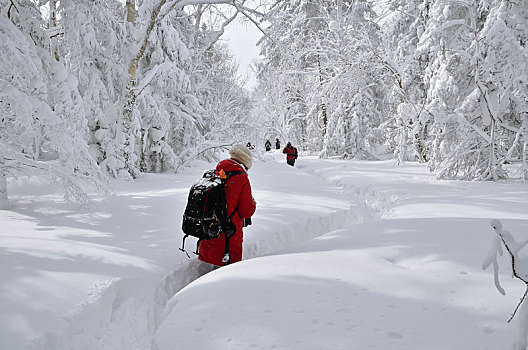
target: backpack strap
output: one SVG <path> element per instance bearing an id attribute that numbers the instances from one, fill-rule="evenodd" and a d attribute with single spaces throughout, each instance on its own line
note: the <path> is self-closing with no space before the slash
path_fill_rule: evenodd
<path id="1" fill-rule="evenodd" d="M 202 240 L 203 239 L 198 239 L 196 246 L 196 251 L 193 253 L 196 255 L 203 259 L 203 258 L 199 252 L 199 246 Z"/>
<path id="2" fill-rule="evenodd" d="M 226 160 L 230 161 L 232 164 L 240 166 L 242 170 L 243 169 L 244 170 L 243 173 L 246 173 L 246 169 L 245 165 L 232 158 Z M 234 172 L 239 172 L 237 171 L 231 171 Z"/>
<path id="3" fill-rule="evenodd" d="M 230 263 L 229 246 L 230 237 L 224 232 L 225 237 L 224 254 L 224 255 L 221 261 L 227 265 Z M 226 180 L 232 176 L 245 173 L 245 171 L 225 171 L 226 177 L 225 181 Z M 231 221 L 231 220 L 238 209 L 238 204 L 229 216 L 228 214 L 228 220 Z"/>
<path id="4" fill-rule="evenodd" d="M 238 209 L 238 204 L 235 209 L 233 211 L 228 217 L 228 218 L 230 221 L 233 217 L 235 213 Z"/>
<path id="5" fill-rule="evenodd" d="M 226 265 L 230 263 L 229 248 L 229 244 L 230 236 L 228 236 L 224 231 L 225 238 L 224 255 L 222 259 L 222 263 L 223 261 Z M 238 204 L 237 206 L 233 211 L 228 217 L 228 220 L 231 220 L 238 209 Z"/>
<path id="6" fill-rule="evenodd" d="M 245 174 L 245 172 L 243 171 L 233 170 L 235 171 L 225 171 L 226 177 L 226 179 L 230 178 L 232 176 L 240 174 Z"/>
<path id="7" fill-rule="evenodd" d="M 186 250 L 184 249 L 185 245 L 185 242 L 186 238 L 190 235 L 186 234 L 185 234 L 183 239 L 182 246 L 179 250 L 185 253 L 188 257 L 189 259 L 190 257 Z"/>
<path id="8" fill-rule="evenodd" d="M 230 263 L 229 248 L 229 244 L 230 236 L 229 238 L 226 234 L 225 237 L 225 244 L 224 255 L 221 261 L 227 265 Z"/>

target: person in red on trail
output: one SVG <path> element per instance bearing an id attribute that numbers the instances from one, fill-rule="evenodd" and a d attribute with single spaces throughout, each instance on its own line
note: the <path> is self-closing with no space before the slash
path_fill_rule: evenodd
<path id="1" fill-rule="evenodd" d="M 287 164 L 293 166 L 294 166 L 296 160 L 298 156 L 298 153 L 296 148 L 292 146 L 290 142 L 288 142 L 286 147 L 283 150 L 283 154 L 284 152 L 287 156 Z"/>
<path id="2" fill-rule="evenodd" d="M 244 173 L 233 175 L 227 179 L 225 185 L 225 192 L 228 214 L 235 212 L 232 219 L 237 231 L 229 238 L 229 263 L 237 262 L 242 260 L 242 254 L 243 232 L 244 220 L 251 218 L 256 209 L 256 203 L 252 195 L 251 186 L 247 174 L 252 165 L 252 155 L 251 151 L 242 145 L 237 144 L 232 147 L 229 152 L 232 158 L 220 161 L 215 170 L 234 171 L 241 171 Z M 224 255 L 225 245 L 225 234 L 221 234 L 217 238 L 202 241 L 199 246 L 199 259 L 207 263 L 218 266 L 222 266 L 226 264 L 222 259 Z"/>

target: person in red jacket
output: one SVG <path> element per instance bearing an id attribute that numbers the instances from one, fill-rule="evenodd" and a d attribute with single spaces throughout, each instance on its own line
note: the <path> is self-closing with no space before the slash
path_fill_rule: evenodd
<path id="1" fill-rule="evenodd" d="M 234 145 L 229 151 L 231 158 L 220 161 L 215 170 L 234 171 L 241 171 L 244 173 L 233 175 L 227 179 L 225 185 L 225 192 L 228 214 L 235 212 L 232 219 L 237 231 L 229 238 L 229 263 L 241 261 L 242 257 L 243 229 L 245 219 L 249 219 L 254 213 L 256 209 L 256 203 L 252 196 L 251 186 L 247 174 L 252 165 L 252 155 L 251 151 L 242 145 Z M 199 259 L 207 263 L 218 266 L 227 265 L 223 260 L 225 248 L 225 234 L 221 235 L 213 239 L 202 241 L 199 246 Z"/>
<path id="2" fill-rule="evenodd" d="M 283 154 L 284 152 L 287 156 L 287 164 L 293 166 L 294 166 L 296 160 L 298 156 L 298 153 L 296 148 L 292 146 L 290 142 L 288 142 L 286 147 L 283 150 Z"/>

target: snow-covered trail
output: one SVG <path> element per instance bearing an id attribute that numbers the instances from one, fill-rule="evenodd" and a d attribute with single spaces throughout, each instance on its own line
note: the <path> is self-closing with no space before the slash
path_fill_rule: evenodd
<path id="1" fill-rule="evenodd" d="M 2 312 L 0 332 L 6 334 L 4 344 L 11 349 L 21 348 L 31 342 L 29 349 L 149 349 L 152 336 L 160 322 L 166 302 L 178 291 L 205 272 L 202 265 L 194 259 L 190 260 L 178 250 L 181 244 L 180 222 L 189 186 L 210 164 L 200 164 L 176 176 L 160 175 L 148 175 L 133 183 L 118 183 L 114 196 L 100 199 L 90 210 L 72 210 L 55 202 L 52 191 L 43 191 L 44 201 L 40 202 L 20 188 L 15 197 L 17 205 L 12 213 L 0 213 L 8 219 L 7 230 L 19 234 L 13 235 L 1 233 L 0 238 L 10 254 L 0 255 L 4 272 L 8 270 L 7 260 L 17 254 L 16 264 L 22 270 L 33 272 L 30 278 L 11 270 L 6 273 L 10 280 L 1 287 L 8 297 L 3 299 L 7 312 Z M 285 165 L 282 155 L 276 153 L 262 155 L 263 161 L 256 161 L 250 175 L 258 208 L 251 226 L 246 229 L 244 259 L 273 253 L 353 222 L 358 222 L 376 215 L 376 210 L 365 205 L 365 191 L 353 193 L 326 181 L 321 176 Z M 195 242 L 190 241 L 186 244 L 189 251 L 193 248 Z M 11 319 L 19 319 L 22 326 L 11 323 Z"/>
<path id="2" fill-rule="evenodd" d="M 484 183 L 434 181 L 422 166 L 408 164 L 394 168 L 387 162 L 365 162 L 334 160 L 321 160 L 306 157 L 299 160 L 298 169 L 326 178 L 329 183 L 340 184 L 343 193 L 365 193 L 366 199 L 391 213 L 376 220 L 350 224 L 269 256 L 256 258 L 213 272 L 194 282 L 169 301 L 165 317 L 155 335 L 153 348 L 157 350 L 171 350 L 176 343 L 183 349 L 191 347 L 215 350 L 243 350 L 252 349 L 313 350 L 328 349 L 483 350 L 512 349 L 519 318 L 509 325 L 506 321 L 524 291 L 523 284 L 511 278 L 506 267 L 500 273 L 500 279 L 508 294 L 505 298 L 494 289 L 492 271 L 482 271 L 481 265 L 493 236 L 489 222 L 490 218 L 500 218 L 517 236 L 526 238 L 528 230 L 528 185 L 514 182 Z M 503 263 L 508 266 L 509 260 L 505 256 Z"/>
<path id="3" fill-rule="evenodd" d="M 7 349 L 21 349 L 30 343 L 29 349 L 151 350 L 153 337 L 158 334 L 155 344 L 164 350 L 180 344 L 186 349 L 199 337 L 223 331 L 193 324 L 192 308 L 189 318 L 176 330 L 170 312 L 175 305 L 173 296 L 183 289 L 183 295 L 218 292 L 210 280 L 217 278 L 229 288 L 233 288 L 231 276 L 240 288 L 247 288 L 245 274 L 258 270 L 262 282 L 254 286 L 272 294 L 252 294 L 256 299 L 263 297 L 262 305 L 244 304 L 254 315 L 241 309 L 241 322 L 269 327 L 268 316 L 283 320 L 282 340 L 271 337 L 285 349 L 311 348 L 283 333 L 294 333 L 320 349 L 310 332 L 328 340 L 335 338 L 337 348 L 347 345 L 352 336 L 360 348 L 393 348 L 395 343 L 408 350 L 427 348 L 439 329 L 454 333 L 461 324 L 471 323 L 476 315 L 482 318 L 460 343 L 440 343 L 436 348 L 452 350 L 465 347 L 468 338 L 483 335 L 501 345 L 504 332 L 512 334 L 500 317 L 511 311 L 510 299 L 497 297 L 490 272 L 478 270 L 490 240 L 489 218 L 500 217 L 511 231 L 527 232 L 528 186 L 524 184 L 434 181 L 421 165 L 390 166 L 388 162 L 359 162 L 301 157 L 294 168 L 285 165 L 282 154 L 262 154 L 249 173 L 258 207 L 251 226 L 245 229 L 244 262 L 201 278 L 188 292 L 186 286 L 208 271 L 195 259 L 190 260 L 177 249 L 181 246 L 181 217 L 190 184 L 213 164 L 198 164 L 177 175 L 148 175 L 132 183 L 117 183 L 115 196 L 101 198 L 90 210 L 73 210 L 57 202 L 53 191 L 37 186 L 28 190 L 15 187 L 17 205 L 13 212 L 0 212 L 0 217 L 5 226 L 0 227 L 0 270 L 9 282 L 0 286 L 3 297 L 0 301 L 0 334 Z M 236 346 L 222 340 L 207 349 L 247 349 L 250 344 L 264 349 L 273 347 L 272 341 L 247 339 Z M 275 287 L 300 292 L 298 301 L 278 296 L 266 302 L 276 292 Z M 305 301 L 320 300 L 322 308 L 306 309 Z M 515 296 L 518 286 L 511 279 L 504 284 Z M 247 297 L 234 292 L 230 297 L 235 304 Z M 322 287 L 334 300 L 321 299 Z M 189 344 L 174 336 L 183 337 L 182 332 L 189 336 Z M 163 343 L 167 328 L 173 336 Z M 354 307 L 336 305 L 349 303 L 352 295 Z M 189 251 L 194 248 L 194 241 L 186 243 Z M 32 194 L 36 189 L 42 196 L 38 199 Z"/>

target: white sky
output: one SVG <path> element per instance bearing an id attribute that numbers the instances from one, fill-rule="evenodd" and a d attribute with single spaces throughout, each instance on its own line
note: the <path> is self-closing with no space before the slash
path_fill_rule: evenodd
<path id="1" fill-rule="evenodd" d="M 253 60 L 259 57 L 259 48 L 255 45 L 261 36 L 261 32 L 253 25 L 249 23 L 243 23 L 239 20 L 237 20 L 227 28 L 225 33 L 224 38 L 228 43 L 236 59 L 239 63 L 240 76 L 249 76 L 248 84 L 248 88 L 252 88 L 256 85 L 256 81 L 254 73 L 251 69 L 250 66 Z"/>

